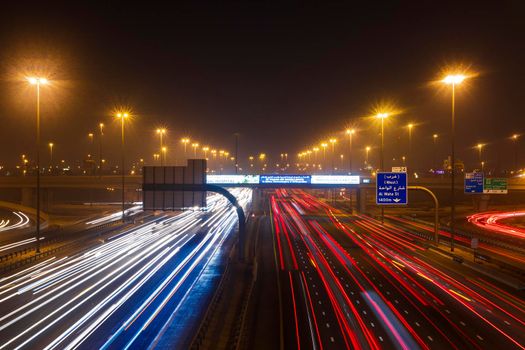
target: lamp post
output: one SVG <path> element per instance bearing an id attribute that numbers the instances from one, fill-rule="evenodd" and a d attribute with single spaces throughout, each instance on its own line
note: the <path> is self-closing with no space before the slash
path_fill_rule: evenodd
<path id="1" fill-rule="evenodd" d="M 204 154 L 204 157 L 207 161 L 207 152 L 209 151 L 209 147 L 208 146 L 204 146 L 202 149 L 202 150 Z"/>
<path id="2" fill-rule="evenodd" d="M 454 231 L 455 209 L 455 142 L 455 93 L 456 85 L 460 84 L 464 81 L 466 77 L 460 74 L 453 75 L 447 75 L 442 81 L 443 83 L 451 86 L 451 165 L 451 219 L 450 223 L 451 239 L 450 249 L 454 252 Z"/>
<path id="3" fill-rule="evenodd" d="M 238 160 L 239 158 L 239 153 L 238 155 L 239 149 L 239 133 L 235 133 L 234 135 L 235 139 L 235 165 L 235 174 L 238 174 L 239 166 Z"/>
<path id="4" fill-rule="evenodd" d="M 99 177 L 102 176 L 102 140 L 104 133 L 103 134 L 104 125 L 103 123 L 99 123 L 99 164 Z"/>
<path id="5" fill-rule="evenodd" d="M 39 253 L 40 251 L 40 86 L 48 84 L 48 79 L 41 77 L 30 77 L 26 79 L 31 85 L 35 85 L 36 89 L 36 165 L 37 175 L 36 202 L 36 252 Z"/>
<path id="6" fill-rule="evenodd" d="M 194 143 L 190 146 L 192 146 L 194 155 L 194 158 L 197 158 L 197 149 L 199 145 L 198 143 Z"/>
<path id="7" fill-rule="evenodd" d="M 50 170 L 52 173 L 53 165 L 53 151 L 54 143 L 50 142 L 49 141 L 48 147 L 49 145 L 50 155 Z"/>
<path id="8" fill-rule="evenodd" d="M 332 147 L 331 161 L 332 165 L 331 167 L 332 173 L 333 174 L 335 166 L 334 164 L 335 152 L 335 145 L 337 141 L 335 138 L 333 138 L 329 140 L 329 141 Z"/>
<path id="9" fill-rule="evenodd" d="M 411 157 L 412 157 L 411 151 L 412 137 L 412 132 L 414 125 L 415 124 L 410 123 L 407 125 L 408 131 L 408 142 L 407 161 L 407 168 L 414 164 Z M 410 173 L 410 168 L 408 172 Z"/>
<path id="10" fill-rule="evenodd" d="M 518 142 L 520 135 L 516 134 L 513 134 L 511 138 L 513 142 L 514 146 L 514 171 L 517 172 L 518 170 Z"/>
<path id="11" fill-rule="evenodd" d="M 371 147 L 370 146 L 366 146 L 365 151 L 366 151 L 365 156 L 365 164 L 368 168 L 369 157 L 369 153 L 371 149 Z"/>
<path id="12" fill-rule="evenodd" d="M 184 158 L 188 159 L 187 158 L 187 145 L 190 141 L 189 138 L 182 138 L 181 141 L 183 145 L 184 151 Z"/>
<path id="13" fill-rule="evenodd" d="M 434 154 L 433 164 L 434 170 L 435 172 L 437 169 L 437 144 L 438 134 L 433 134 L 433 138 Z"/>
<path id="14" fill-rule="evenodd" d="M 165 161 L 166 155 L 164 150 L 163 152 L 164 147 L 163 142 L 163 136 L 166 132 L 166 129 L 164 128 L 158 128 L 156 131 L 156 132 L 159 136 L 160 140 L 160 144 L 159 149 L 161 152 L 160 161 L 160 165 L 163 166 Z"/>
<path id="15" fill-rule="evenodd" d="M 120 112 L 115 115 L 121 122 L 121 176 L 122 198 L 122 222 L 126 221 L 125 220 L 125 121 L 130 115 L 126 112 Z"/>
<path id="16" fill-rule="evenodd" d="M 167 147 L 165 146 L 163 146 L 161 150 L 161 157 L 160 155 L 161 163 L 161 167 L 164 164 L 162 160 L 163 159 L 165 160 L 167 157 Z"/>
<path id="17" fill-rule="evenodd" d="M 483 171 L 483 167 L 484 163 L 482 159 L 482 150 L 484 145 L 480 143 L 478 143 L 476 147 L 477 147 L 478 151 L 478 159 L 479 163 L 481 166 L 481 171 Z"/>
<path id="18" fill-rule="evenodd" d="M 347 128 L 346 133 L 349 137 L 349 151 L 348 155 L 349 163 L 349 173 L 352 173 L 352 146 L 353 136 L 355 132 L 355 130 L 353 129 L 348 129 Z"/>
<path id="19" fill-rule="evenodd" d="M 378 113 L 375 118 L 379 118 L 381 121 L 381 139 L 380 158 L 380 171 L 384 171 L 384 119 L 385 119 L 390 115 L 387 113 Z M 381 206 L 381 223 L 384 224 L 384 208 L 385 207 Z"/>
<path id="20" fill-rule="evenodd" d="M 88 136 L 90 143 L 90 148 L 88 154 L 88 158 L 90 158 L 90 162 L 92 159 L 92 162 L 89 163 L 92 164 L 91 168 L 91 172 L 93 176 L 94 174 L 95 165 L 93 152 L 94 150 L 94 134 L 90 132 L 89 134 L 88 132 Z"/>

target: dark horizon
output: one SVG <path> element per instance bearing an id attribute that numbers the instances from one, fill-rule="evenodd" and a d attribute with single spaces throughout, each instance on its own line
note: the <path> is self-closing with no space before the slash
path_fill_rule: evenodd
<path id="1" fill-rule="evenodd" d="M 121 104 L 132 107 L 136 117 L 128 132 L 130 157 L 150 159 L 158 144 L 154 131 L 158 126 L 167 126 L 172 150 L 182 136 L 194 137 L 199 141 L 233 151 L 235 131 L 240 133 L 240 163 L 248 156 L 264 152 L 276 159 L 282 151 L 294 155 L 319 140 L 334 136 L 348 125 L 355 125 L 364 131 L 355 137 L 355 148 L 377 145 L 379 128 L 365 118 L 379 101 L 392 101 L 404 112 L 394 118 L 386 132 L 386 147 L 396 147 L 395 152 L 386 154 L 386 160 L 406 154 L 406 123 L 414 122 L 414 161 L 431 164 L 432 148 L 432 133 L 440 134 L 439 159 L 445 158 L 449 151 L 450 94 L 429 84 L 446 65 L 464 64 L 479 75 L 457 93 L 457 157 L 471 167 L 477 160 L 477 152 L 472 147 L 479 142 L 488 144 L 484 151 L 489 167 L 495 167 L 499 161 L 504 168 L 511 166 L 513 150 L 510 135 L 523 132 L 520 102 L 525 98 L 520 79 L 525 73 L 524 31 L 520 16 L 524 8 L 517 2 L 508 2 L 496 7 L 483 4 L 439 6 L 426 2 L 416 5 L 375 5 L 360 7 L 342 4 L 297 6 L 255 3 L 221 5 L 203 4 L 165 4 L 144 8 L 136 5 L 30 4 L 4 6 L 1 16 L 1 79 L 0 116 L 3 122 L 0 135 L 4 143 L 12 145 L 3 155 L 0 165 L 13 165 L 23 153 L 34 153 L 34 94 L 19 78 L 34 65 L 44 67 L 54 81 L 53 88 L 42 93 L 42 142 L 54 141 L 58 158 L 78 159 L 89 150 L 88 132 L 96 132 L 99 121 L 106 123 L 108 157 L 118 161 L 118 125 L 112 125 L 111 110 Z M 525 148 L 520 141 L 520 154 Z"/>

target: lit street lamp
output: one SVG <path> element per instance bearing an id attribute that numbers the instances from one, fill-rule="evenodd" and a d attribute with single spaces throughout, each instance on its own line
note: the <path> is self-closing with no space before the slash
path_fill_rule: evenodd
<path id="1" fill-rule="evenodd" d="M 454 252 L 454 231 L 455 209 L 455 142 L 455 92 L 456 86 L 462 83 L 466 78 L 466 76 L 459 74 L 452 75 L 448 75 L 441 81 L 445 84 L 450 85 L 452 89 L 451 94 L 451 164 L 450 162 L 451 170 L 451 219 L 450 223 L 451 239 L 450 249 Z"/>
<path id="2" fill-rule="evenodd" d="M 371 149 L 371 147 L 370 146 L 366 146 L 365 150 L 366 152 L 365 160 L 365 164 L 368 168 L 369 157 L 369 153 Z"/>
<path id="3" fill-rule="evenodd" d="M 182 138 L 181 141 L 183 145 L 184 149 L 184 156 L 187 160 L 187 145 L 190 141 L 190 139 L 188 138 Z"/>
<path id="4" fill-rule="evenodd" d="M 103 123 L 99 123 L 99 130 L 100 134 L 99 139 L 99 176 L 103 175 L 102 174 L 102 163 L 103 165 L 102 158 L 102 140 L 104 133 L 103 134 L 104 125 Z"/>
<path id="5" fill-rule="evenodd" d="M 483 172 L 483 163 L 484 163 L 482 159 L 482 151 L 484 144 L 478 143 L 476 147 L 477 147 L 478 151 L 478 158 L 479 162 L 482 166 L 482 169 L 481 169 Z"/>
<path id="6" fill-rule="evenodd" d="M 126 221 L 125 220 L 125 121 L 130 115 L 126 112 L 120 112 L 115 115 L 121 122 L 121 171 L 122 193 L 122 222 Z"/>
<path id="7" fill-rule="evenodd" d="M 91 158 L 91 154 L 93 154 L 94 142 L 94 134 L 92 133 L 88 133 L 88 137 L 90 141 L 90 148 L 88 154 L 88 158 L 90 158 L 90 160 L 94 158 L 95 157 Z M 92 176 L 93 174 L 94 176 L 94 171 L 95 165 L 94 161 L 89 163 L 91 167 Z"/>
<path id="8" fill-rule="evenodd" d="M 27 79 L 30 84 L 36 86 L 36 152 L 37 187 L 36 192 L 36 252 L 39 253 L 40 251 L 40 86 L 48 84 L 48 80 L 46 78 L 38 77 L 29 77 Z"/>
<path id="9" fill-rule="evenodd" d="M 162 164 L 162 159 L 166 159 L 167 151 L 167 147 L 163 146 L 161 149 L 161 153 L 162 151 L 161 155 L 160 160 L 161 158 L 161 167 L 163 163 Z"/>
<path id="10" fill-rule="evenodd" d="M 194 143 L 190 146 L 192 146 L 194 154 L 194 158 L 197 158 L 197 149 L 199 146 L 199 144 L 198 143 Z"/>
<path id="11" fill-rule="evenodd" d="M 163 166 L 165 161 L 165 152 L 163 152 L 163 147 L 164 149 L 163 142 L 163 136 L 166 132 L 166 129 L 164 128 L 158 128 L 156 131 L 156 132 L 159 136 L 160 140 L 160 144 L 159 149 L 161 150 L 161 154 L 160 161 L 161 166 Z"/>
<path id="12" fill-rule="evenodd" d="M 50 154 L 50 168 L 52 172 L 53 166 L 53 149 L 54 143 L 51 142 L 47 145 L 49 146 Z"/>
<path id="13" fill-rule="evenodd" d="M 434 154 L 434 161 L 433 163 L 434 171 L 436 171 L 438 166 L 437 163 L 437 146 L 438 134 L 433 134 L 433 138 Z"/>
<path id="14" fill-rule="evenodd" d="M 513 142 L 514 146 L 514 171 L 517 172 L 518 170 L 518 142 L 520 135 L 516 134 L 513 134 L 511 138 Z"/>
<path id="15" fill-rule="evenodd" d="M 349 152 L 348 156 L 349 162 L 349 173 L 352 173 L 352 146 L 353 136 L 355 132 L 355 130 L 353 129 L 348 129 L 347 128 L 346 133 L 349 137 Z"/>
<path id="16" fill-rule="evenodd" d="M 202 149 L 202 150 L 204 154 L 204 157 L 207 161 L 207 152 L 209 151 L 209 147 L 208 146 L 204 146 Z"/>
<path id="17" fill-rule="evenodd" d="M 414 163 L 412 160 L 411 146 L 412 142 L 412 132 L 414 125 L 415 124 L 410 123 L 407 125 L 408 131 L 408 149 L 407 154 L 408 158 L 407 164 L 407 168 L 410 168 L 410 166 L 411 165 L 415 164 Z M 411 163 L 408 164 L 408 161 L 409 162 Z M 409 169 L 409 173 L 410 171 L 410 169 Z"/>
<path id="18" fill-rule="evenodd" d="M 376 114 L 376 118 L 379 118 L 381 121 L 381 140 L 380 159 L 380 171 L 384 171 L 384 119 L 385 119 L 390 115 L 387 113 L 380 113 Z M 383 225 L 384 221 L 384 208 L 385 207 L 381 206 L 381 222 Z"/>

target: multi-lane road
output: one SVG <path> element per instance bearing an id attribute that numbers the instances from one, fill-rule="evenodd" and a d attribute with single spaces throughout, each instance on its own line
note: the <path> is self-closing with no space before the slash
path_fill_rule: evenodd
<path id="1" fill-rule="evenodd" d="M 208 197 L 208 210 L 158 216 L 153 220 L 111 236 L 103 244 L 66 256 L 56 256 L 0 279 L 0 349 L 16 349 L 27 348 L 50 349 L 96 348 L 111 349 L 144 348 L 155 345 L 186 348 L 204 310 L 224 263 L 224 254 L 237 221 L 236 212 L 222 197 L 216 195 Z M 234 191 L 241 204 L 246 207 L 251 200 L 251 190 L 243 189 Z"/>
<path id="2" fill-rule="evenodd" d="M 496 283 L 463 268 L 449 259 L 428 251 L 425 247 L 422 236 L 394 223 L 383 224 L 366 216 L 350 216 L 335 209 L 302 191 L 279 189 L 271 197 L 276 268 L 278 269 L 284 348 L 342 349 L 349 348 L 446 349 L 525 349 L 525 303 L 522 296 L 505 289 Z"/>

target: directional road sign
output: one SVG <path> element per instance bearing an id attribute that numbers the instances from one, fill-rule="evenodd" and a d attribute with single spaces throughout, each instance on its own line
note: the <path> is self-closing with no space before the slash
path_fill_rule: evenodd
<path id="1" fill-rule="evenodd" d="M 403 172 L 378 172 L 376 179 L 376 204 L 381 205 L 406 205 L 408 201 L 407 194 L 407 174 Z"/>
<path id="2" fill-rule="evenodd" d="M 490 194 L 507 194 L 508 192 L 508 183 L 507 178 L 485 178 L 484 181 L 483 193 Z"/>
<path id="3" fill-rule="evenodd" d="M 473 172 L 471 173 L 465 173 L 464 184 L 464 193 L 480 193 L 480 194 L 484 192 L 484 177 L 482 172 Z"/>

